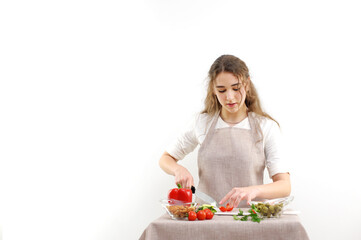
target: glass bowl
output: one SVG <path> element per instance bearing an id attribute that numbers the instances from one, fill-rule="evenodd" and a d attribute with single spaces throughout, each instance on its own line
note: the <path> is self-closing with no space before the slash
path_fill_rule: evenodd
<path id="1" fill-rule="evenodd" d="M 289 197 L 265 200 L 261 201 L 251 201 L 250 204 L 254 204 L 257 209 L 259 210 L 258 215 L 263 218 L 276 218 L 280 217 L 283 213 L 284 211 L 293 200 L 294 198 L 293 196 L 289 196 Z"/>
<path id="2" fill-rule="evenodd" d="M 196 202 L 184 202 L 171 199 L 164 199 L 160 200 L 162 206 L 166 211 L 171 218 L 175 220 L 186 220 L 187 218 L 187 213 L 191 211 L 196 211 L 196 209 L 198 205 Z"/>

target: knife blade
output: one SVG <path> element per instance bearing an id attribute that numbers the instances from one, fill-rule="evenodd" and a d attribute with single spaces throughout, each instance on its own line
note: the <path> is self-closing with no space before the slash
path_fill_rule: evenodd
<path id="1" fill-rule="evenodd" d="M 206 203 L 210 203 L 209 204 L 218 208 L 219 206 L 216 200 L 213 199 L 213 198 L 206 194 L 198 190 L 193 186 L 191 188 L 193 194 L 194 194 L 199 198 L 206 202 Z"/>

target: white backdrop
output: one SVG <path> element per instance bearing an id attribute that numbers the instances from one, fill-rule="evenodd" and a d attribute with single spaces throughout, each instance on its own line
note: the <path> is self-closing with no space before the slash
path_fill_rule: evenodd
<path id="1" fill-rule="evenodd" d="M 292 208 L 301 211 L 301 219 L 311 239 L 361 239 L 361 210 L 359 137 L 361 133 L 359 107 L 360 99 L 360 79 L 361 34 L 359 30 L 361 19 L 356 1 L 192 1 L 159 0 L 155 1 L 42 1 L 2 1 L 0 9 L 1 84 L 0 88 L 1 222 L 4 239 L 138 239 L 149 223 L 164 213 L 158 201 L 174 186 L 174 179 L 159 169 L 158 161 L 167 143 L 173 139 L 194 114 L 202 109 L 207 71 L 214 60 L 222 54 L 233 54 L 246 61 L 265 110 L 281 123 L 285 146 L 285 157 L 291 169 L 292 193 L 295 197 Z M 197 184 L 196 150 L 181 161 L 194 175 Z"/>

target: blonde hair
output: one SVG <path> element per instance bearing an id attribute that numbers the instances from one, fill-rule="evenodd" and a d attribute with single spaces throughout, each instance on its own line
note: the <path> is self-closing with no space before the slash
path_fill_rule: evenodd
<path id="1" fill-rule="evenodd" d="M 274 121 L 279 125 L 279 123 L 268 114 L 263 111 L 257 92 L 250 78 L 249 74 L 249 70 L 246 64 L 240 59 L 232 55 L 222 55 L 215 60 L 210 69 L 208 73 L 208 84 L 207 95 L 205 99 L 205 107 L 202 113 L 206 113 L 213 116 L 220 111 L 222 107 L 214 93 L 215 80 L 218 75 L 223 72 L 228 72 L 234 74 L 241 82 L 244 86 L 247 84 L 249 85 L 245 100 L 246 107 L 248 108 L 248 112 L 253 112 L 259 115 L 270 119 Z"/>

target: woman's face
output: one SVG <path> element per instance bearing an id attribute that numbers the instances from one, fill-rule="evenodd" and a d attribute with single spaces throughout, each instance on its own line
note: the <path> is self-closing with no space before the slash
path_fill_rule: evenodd
<path id="1" fill-rule="evenodd" d="M 244 104 L 246 96 L 246 92 L 245 88 L 242 84 L 241 80 L 239 80 L 236 76 L 231 73 L 227 72 L 222 72 L 216 77 L 215 81 L 214 92 L 223 109 L 231 113 L 237 113 L 239 110 L 244 109 L 245 105 Z"/>

